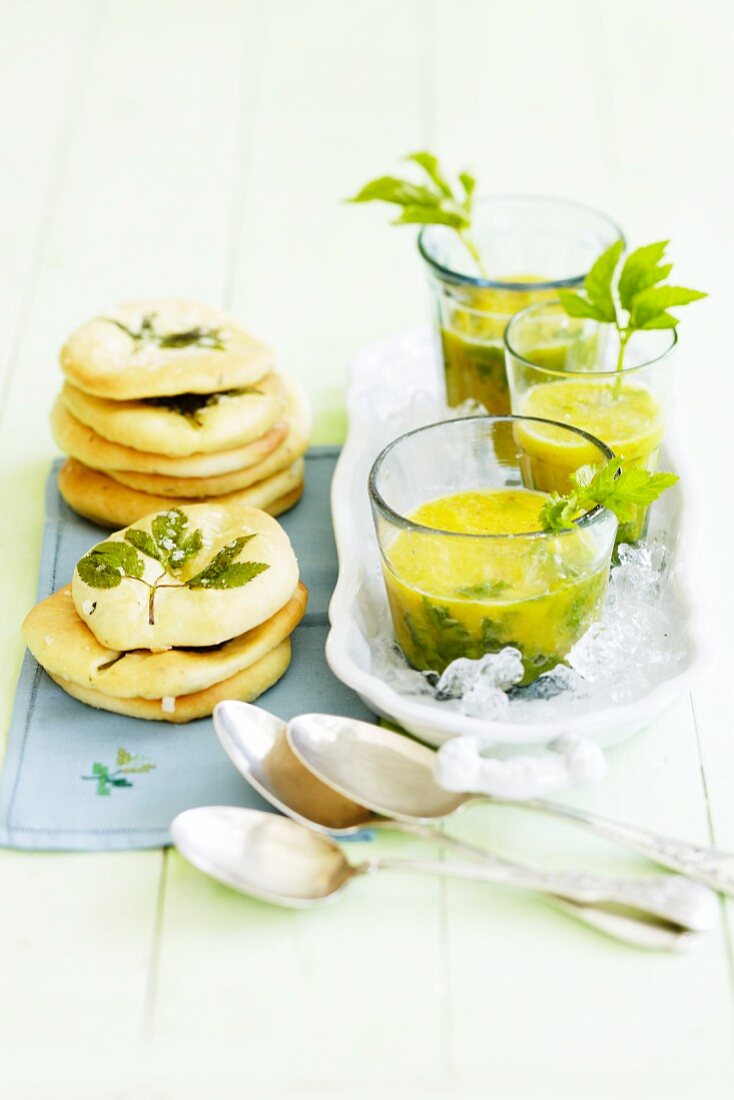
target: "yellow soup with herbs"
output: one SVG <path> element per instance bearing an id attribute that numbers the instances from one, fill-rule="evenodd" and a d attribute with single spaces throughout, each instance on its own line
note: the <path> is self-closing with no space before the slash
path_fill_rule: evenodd
<path id="1" fill-rule="evenodd" d="M 427 529 L 411 528 L 398 532 L 384 551 L 383 568 L 396 638 L 410 664 L 419 669 L 440 671 L 460 656 L 475 659 L 508 646 L 516 646 L 522 654 L 526 684 L 559 663 L 586 629 L 601 616 L 608 578 L 608 546 L 603 554 L 589 531 L 580 526 L 558 535 L 541 534 L 539 513 L 547 494 L 520 488 L 461 492 L 425 503 L 407 518 Z M 475 537 L 513 535 L 509 538 Z"/>
<path id="2" fill-rule="evenodd" d="M 656 469 L 664 430 L 663 413 L 657 401 L 647 388 L 633 383 L 620 384 L 606 379 L 597 381 L 588 376 L 583 378 L 544 383 L 533 386 L 525 393 L 518 411 L 524 416 L 545 418 L 585 430 L 608 445 L 617 457 L 624 459 L 627 466 L 640 466 L 652 472 Z M 517 423 L 515 430 L 516 441 L 526 453 L 526 476 L 530 484 L 547 492 L 555 490 L 563 494 L 569 491 L 569 476 L 582 465 L 599 462 L 599 451 L 593 444 L 553 426 L 532 424 L 526 421 Z M 620 526 L 616 542 L 634 542 L 644 534 L 648 510 L 641 505 L 632 520 Z"/>
<path id="3" fill-rule="evenodd" d="M 505 364 L 503 337 L 507 322 L 513 314 L 533 303 L 554 296 L 552 291 L 516 290 L 497 288 L 464 289 L 443 302 L 444 315 L 441 320 L 440 331 L 445 373 L 447 401 L 451 407 L 473 398 L 494 415 L 507 415 L 510 411 L 510 397 Z M 521 284 L 541 281 L 537 276 L 515 275 L 502 280 Z"/>

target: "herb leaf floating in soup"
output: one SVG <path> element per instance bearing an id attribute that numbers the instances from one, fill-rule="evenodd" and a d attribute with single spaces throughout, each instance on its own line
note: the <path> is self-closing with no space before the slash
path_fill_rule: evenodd
<path id="1" fill-rule="evenodd" d="M 204 409 L 218 405 L 222 399 L 252 394 L 261 395 L 262 391 L 254 387 L 246 387 L 238 389 L 227 390 L 208 394 L 190 393 L 168 396 L 144 398 L 143 403 L 152 407 L 161 408 L 181 416 L 197 427 L 202 427 L 201 413 Z"/>
<path id="2" fill-rule="evenodd" d="M 198 326 L 184 331 L 164 333 L 155 332 L 154 324 L 156 313 L 143 315 L 138 332 L 116 319 L 105 317 L 100 319 L 114 325 L 123 332 L 137 345 L 152 345 L 167 349 L 179 349 L 194 346 L 220 351 L 225 350 L 225 338 L 221 329 L 204 326 Z"/>
<path id="3" fill-rule="evenodd" d="M 94 548 L 78 562 L 77 569 L 82 580 L 93 588 L 117 587 L 125 579 L 137 581 L 149 589 L 149 624 L 155 623 L 154 610 L 155 594 L 158 589 L 178 587 L 220 589 L 242 587 L 270 567 L 267 563 L 254 561 L 238 562 L 234 560 L 248 542 L 257 536 L 253 534 L 238 537 L 221 548 L 205 568 L 184 581 L 177 577 L 186 562 L 198 554 L 203 544 L 201 529 L 189 530 L 189 519 L 181 509 L 175 508 L 154 516 L 150 533 L 132 526 L 124 531 L 124 541 L 106 541 Z M 137 552 L 162 564 L 163 571 L 153 583 L 144 579 L 145 563 Z M 176 584 L 165 583 L 166 578 L 178 580 Z"/>

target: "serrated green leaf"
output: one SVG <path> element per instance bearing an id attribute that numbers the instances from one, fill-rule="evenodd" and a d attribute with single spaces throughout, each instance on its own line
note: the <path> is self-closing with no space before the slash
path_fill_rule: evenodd
<path id="1" fill-rule="evenodd" d="M 92 767 L 92 771 L 94 775 L 99 776 L 107 776 L 110 770 L 104 765 L 98 762 L 95 762 Z"/>
<path id="2" fill-rule="evenodd" d="M 575 517 L 579 509 L 577 496 L 574 492 L 563 496 L 554 491 L 540 510 L 539 518 L 543 530 L 550 532 L 559 532 L 571 528 Z"/>
<path id="3" fill-rule="evenodd" d="M 409 205 L 404 207 L 399 216 L 393 220 L 392 224 L 443 224 L 455 229 L 463 229 L 468 227 L 470 223 L 466 215 L 453 210 L 442 210 L 438 208 L 430 208 Z"/>
<path id="4" fill-rule="evenodd" d="M 605 506 L 613 510 L 616 502 L 635 505 L 650 505 L 666 490 L 678 482 L 678 476 L 670 472 L 651 473 L 641 468 L 630 468 L 622 472 L 615 482 L 612 490 L 603 502 Z"/>
<path id="5" fill-rule="evenodd" d="M 418 164 L 422 168 L 444 196 L 451 197 L 452 193 L 451 187 L 443 175 L 440 168 L 438 160 L 434 155 L 426 151 L 423 151 L 407 155 L 404 160 Z"/>
<path id="6" fill-rule="evenodd" d="M 375 179 L 366 184 L 355 196 L 346 201 L 353 203 L 359 203 L 375 201 L 381 201 L 398 205 L 439 206 L 439 197 L 424 186 L 392 176 L 384 176 Z"/>
<path id="7" fill-rule="evenodd" d="M 639 330 L 658 330 L 676 328 L 680 320 L 668 312 L 664 312 L 652 318 L 639 326 Z"/>
<path id="8" fill-rule="evenodd" d="M 160 555 L 160 559 L 168 572 L 175 574 L 180 571 L 186 562 L 201 550 L 203 543 L 202 532 L 198 528 L 189 533 L 189 519 L 180 508 L 174 508 L 155 516 L 151 524 L 152 534 Z"/>
<path id="9" fill-rule="evenodd" d="M 587 465 L 581 467 L 570 476 L 570 481 L 587 499 L 597 503 L 603 503 L 606 496 L 614 490 L 615 483 L 620 473 L 620 462 L 616 459 L 612 459 L 603 466 Z"/>
<path id="10" fill-rule="evenodd" d="M 191 588 L 229 588 L 242 586 L 270 567 L 266 564 L 252 561 L 242 562 L 234 562 L 234 560 L 248 542 L 257 536 L 251 535 L 241 536 L 226 545 L 217 553 L 208 566 L 187 581 L 187 586 Z"/>
<path id="11" fill-rule="evenodd" d="M 625 260 L 619 277 L 618 290 L 621 305 L 626 311 L 630 309 L 632 299 L 637 292 L 661 281 L 671 272 L 672 264 L 658 266 L 664 255 L 667 247 L 670 242 L 666 240 L 643 246 L 629 253 Z"/>
<path id="12" fill-rule="evenodd" d="M 153 538 L 147 532 L 134 528 L 128 528 L 125 533 L 125 539 L 138 550 L 147 556 L 159 561 L 161 560 L 161 555 Z"/>
<path id="13" fill-rule="evenodd" d="M 638 329 L 648 326 L 650 322 L 660 317 L 671 307 L 683 306 L 706 297 L 705 293 L 688 288 L 675 286 L 654 286 L 643 290 L 636 294 L 632 300 L 630 314 L 630 320 L 633 327 Z M 660 327 L 672 327 L 666 324 Z"/>
<path id="14" fill-rule="evenodd" d="M 122 541 L 105 541 L 95 547 L 77 563 L 77 570 L 82 580 L 93 588 L 110 588 L 119 586 L 124 576 L 140 578 L 144 571 L 144 563 L 133 547 Z"/>
<path id="15" fill-rule="evenodd" d="M 584 287 L 591 303 L 596 306 L 605 322 L 613 323 L 616 319 L 616 310 L 613 293 L 613 276 L 625 246 L 621 240 L 617 240 L 599 256 L 589 271 L 584 281 Z"/>
<path id="16" fill-rule="evenodd" d="M 588 318 L 603 322 L 605 318 L 601 310 L 587 299 L 574 292 L 566 290 L 558 290 L 559 299 L 564 310 L 569 316 L 577 318 Z"/>
<path id="17" fill-rule="evenodd" d="M 468 211 L 471 208 L 474 192 L 476 188 L 476 180 L 474 176 L 467 172 L 461 172 L 458 177 L 465 194 L 465 200 L 464 205 Z"/>
<path id="18" fill-rule="evenodd" d="M 201 587 L 221 589 L 240 587 L 248 583 L 260 574 L 270 568 L 269 564 L 253 561 L 234 563 L 215 575 L 199 579 L 198 583 L 191 587 Z"/>
<path id="19" fill-rule="evenodd" d="M 601 505 L 614 513 L 620 522 L 626 522 L 633 518 L 638 507 L 650 505 L 668 488 L 679 480 L 676 474 L 665 472 L 652 474 L 641 467 L 620 468 L 619 460 L 613 459 L 602 467 L 597 468 L 586 466 L 579 469 L 571 477 L 571 482 L 578 487 L 566 497 L 558 497 L 555 493 L 542 512 L 548 525 L 545 529 L 558 530 L 557 524 L 567 518 L 563 512 L 563 501 L 570 501 L 578 508 L 589 509 L 596 505 Z"/>
<path id="20" fill-rule="evenodd" d="M 459 177 L 460 190 L 453 188 L 435 155 L 426 151 L 419 151 L 404 158 L 409 162 L 418 165 L 426 174 L 429 184 L 423 185 L 394 176 L 382 176 L 368 182 L 357 194 L 347 201 L 355 203 L 381 201 L 402 207 L 401 212 L 393 221 L 394 225 L 417 224 L 425 225 L 440 224 L 455 230 L 482 274 L 486 275 L 478 249 L 470 237 L 472 200 L 476 181 L 468 172 L 462 172 Z"/>

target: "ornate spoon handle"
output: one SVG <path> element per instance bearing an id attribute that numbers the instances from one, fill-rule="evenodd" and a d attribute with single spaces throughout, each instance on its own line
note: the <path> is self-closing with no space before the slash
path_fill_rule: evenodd
<path id="1" fill-rule="evenodd" d="M 584 810 L 538 799 L 522 803 L 527 807 L 552 816 L 561 817 L 587 827 L 596 834 L 625 846 L 647 857 L 651 860 L 726 894 L 734 895 L 734 854 L 669 838 L 640 828 L 604 818 Z"/>
<path id="2" fill-rule="evenodd" d="M 519 865 L 485 853 L 484 858 L 458 863 L 429 860 L 379 859 L 373 861 L 373 866 L 436 874 L 442 876 L 481 880 L 556 896 L 584 904 L 615 904 L 638 910 L 692 931 L 707 931 L 717 923 L 718 911 L 715 895 L 705 887 L 678 876 L 664 875 L 630 878 L 606 877 L 584 872 L 548 872 Z"/>
<path id="3" fill-rule="evenodd" d="M 678 951 L 687 949 L 696 938 L 698 934 L 676 925 L 652 921 L 642 912 L 609 910 L 602 904 L 574 901 L 568 897 L 544 892 L 542 896 L 548 904 L 596 930 L 627 944 L 641 949 L 660 951 Z M 466 856 L 484 861 L 492 866 L 519 870 L 521 874 L 530 869 L 503 860 L 486 850 L 447 834 L 437 832 L 434 826 L 391 821 L 385 821 L 388 827 L 432 841 L 437 841 Z M 526 883 L 514 881 L 513 885 L 525 887 Z"/>

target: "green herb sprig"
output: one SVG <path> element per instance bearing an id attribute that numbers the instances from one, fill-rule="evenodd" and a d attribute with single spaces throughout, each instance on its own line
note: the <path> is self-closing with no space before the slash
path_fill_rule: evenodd
<path id="1" fill-rule="evenodd" d="M 100 319 L 122 330 L 136 345 L 151 345 L 169 349 L 178 349 L 193 346 L 198 346 L 220 351 L 226 350 L 222 329 L 205 326 L 201 326 L 178 332 L 160 333 L 155 331 L 154 323 L 157 313 L 150 313 L 142 317 L 139 329 L 135 331 L 117 319 L 105 317 Z"/>
<path id="2" fill-rule="evenodd" d="M 262 391 L 253 386 L 205 394 L 187 393 L 169 396 L 142 398 L 143 403 L 151 407 L 161 408 L 181 416 L 194 426 L 199 427 L 203 426 L 202 413 L 204 409 L 218 405 L 222 399 L 247 395 L 262 395 Z"/>
<path id="3" fill-rule="evenodd" d="M 201 529 L 189 530 L 189 519 L 181 509 L 175 508 L 154 517 L 150 533 L 135 527 L 128 528 L 124 534 L 125 541 L 106 541 L 95 547 L 77 563 L 77 569 L 82 580 L 93 588 L 111 588 L 119 586 L 125 578 L 141 583 L 149 589 L 149 623 L 153 626 L 155 593 L 162 588 L 181 588 L 181 583 L 174 585 L 163 582 L 165 578 L 178 575 L 185 563 L 199 553 L 203 545 Z M 255 561 L 238 562 L 234 560 L 256 534 L 249 534 L 232 540 L 219 550 L 207 566 L 182 584 L 189 589 L 224 589 L 241 587 L 269 568 L 268 564 Z M 153 583 L 144 579 L 145 562 L 140 554 L 159 562 L 163 570 Z"/>
<path id="4" fill-rule="evenodd" d="M 622 372 L 626 347 L 635 331 L 675 328 L 680 320 L 669 312 L 670 308 L 681 307 L 708 296 L 704 292 L 664 283 L 672 271 L 672 263 L 663 262 L 669 241 L 662 241 L 643 246 L 629 253 L 617 275 L 624 248 L 623 241 L 617 241 L 598 257 L 584 280 L 584 294 L 560 289 L 559 297 L 564 310 L 571 317 L 588 318 L 615 326 L 619 337 L 619 350 L 615 370 Z"/>
<path id="5" fill-rule="evenodd" d="M 667 489 L 679 481 L 678 475 L 668 472 L 651 473 L 639 467 L 624 468 L 617 459 L 613 459 L 603 466 L 586 465 L 578 469 L 569 479 L 574 487 L 566 496 L 553 492 L 541 510 L 540 517 L 543 529 L 550 532 L 559 532 L 571 528 L 578 515 L 600 505 L 612 511 L 623 524 L 633 519 L 637 508 L 650 505 Z"/>
<path id="6" fill-rule="evenodd" d="M 417 183 L 409 179 L 395 176 L 381 176 L 370 181 L 354 196 L 346 201 L 353 203 L 380 201 L 400 207 L 401 211 L 392 224 L 442 224 L 454 229 L 474 261 L 482 275 L 487 276 L 479 250 L 471 234 L 473 202 L 476 180 L 470 173 L 463 171 L 458 175 L 459 188 L 451 185 L 436 156 L 426 151 L 409 154 L 404 160 L 419 166 L 426 176 L 426 183 Z"/>

